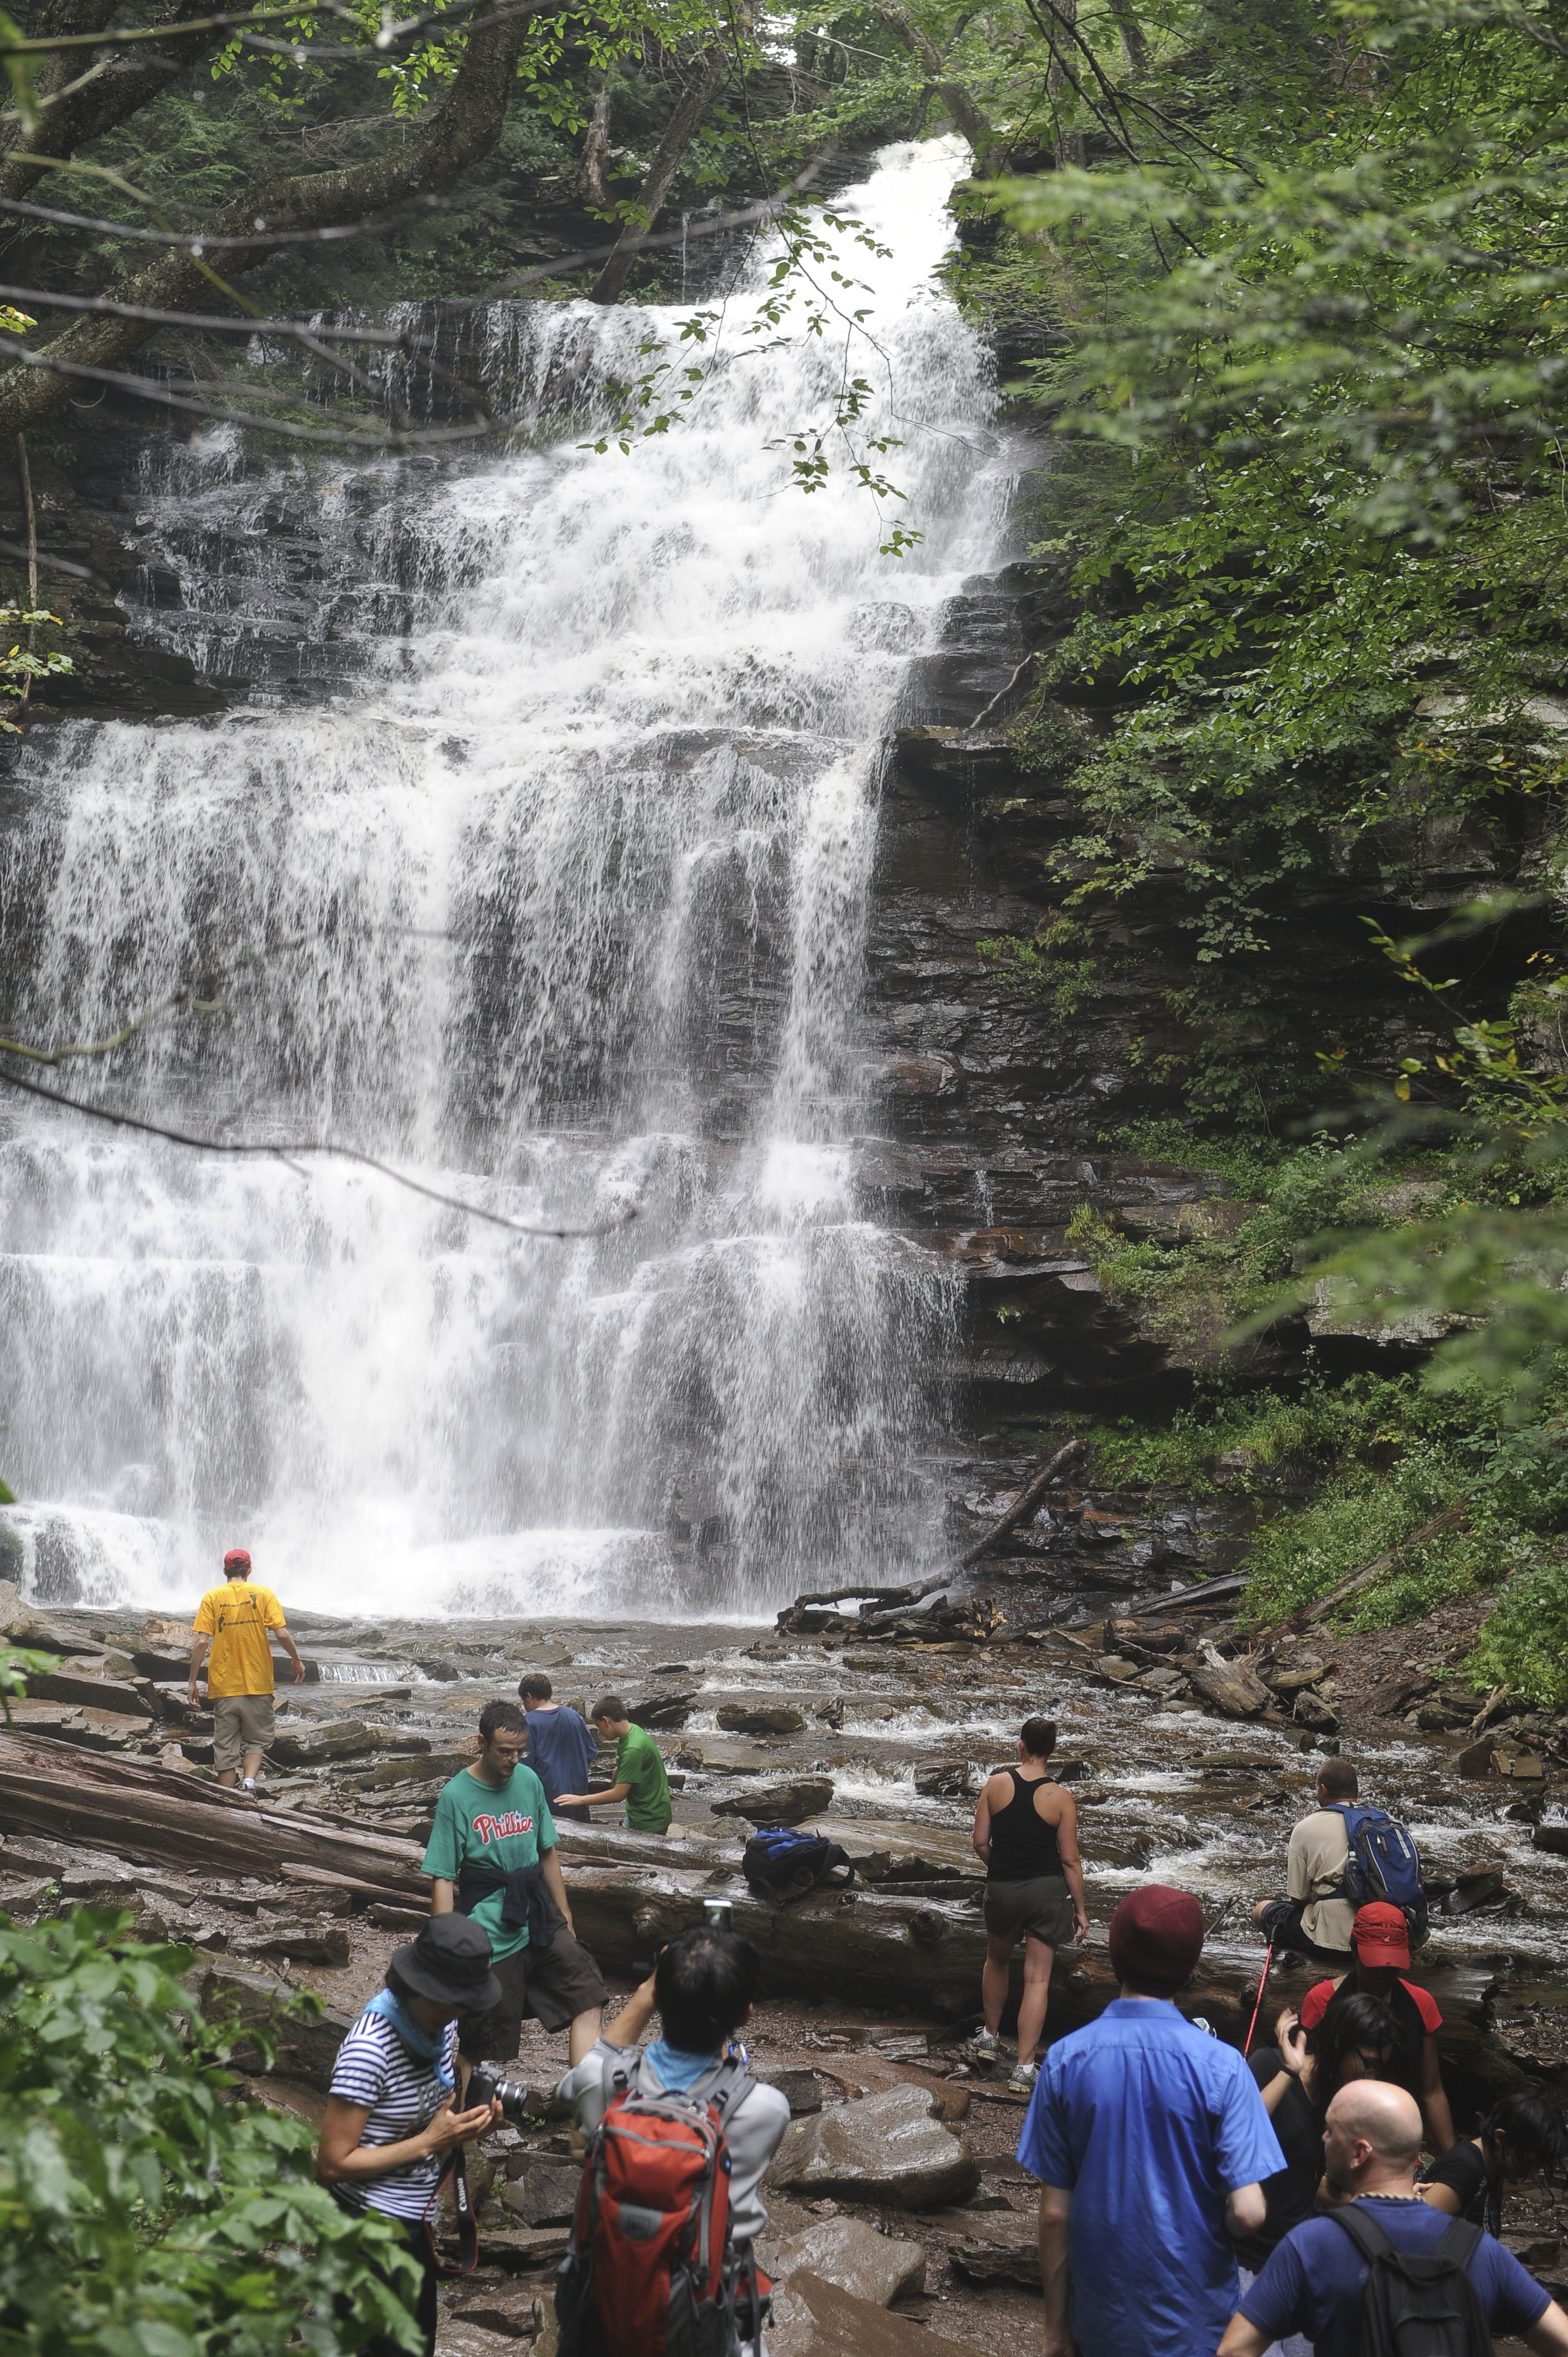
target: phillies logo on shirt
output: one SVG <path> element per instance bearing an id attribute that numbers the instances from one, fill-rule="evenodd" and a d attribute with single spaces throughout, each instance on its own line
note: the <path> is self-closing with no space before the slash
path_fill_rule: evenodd
<path id="1" fill-rule="evenodd" d="M 471 1828 L 484 1845 L 515 1835 L 529 1834 L 534 1830 L 534 1818 L 530 1814 L 511 1812 L 499 1817 L 483 1814 L 474 1816 Z"/>

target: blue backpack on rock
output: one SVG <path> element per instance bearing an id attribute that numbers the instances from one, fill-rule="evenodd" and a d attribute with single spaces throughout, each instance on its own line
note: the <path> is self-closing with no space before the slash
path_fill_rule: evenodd
<path id="1" fill-rule="evenodd" d="M 786 1904 L 805 1897 L 822 1885 L 829 1876 L 843 1869 L 843 1885 L 854 1880 L 855 1869 L 846 1851 L 839 1844 L 789 1828 L 761 1828 L 746 1841 L 742 1870 L 750 1888 L 760 1896 Z"/>
<path id="2" fill-rule="evenodd" d="M 1377 1806 L 1349 1803 L 1334 1805 L 1345 1821 L 1349 1849 L 1340 1889 L 1344 1898 L 1357 1907 L 1370 1902 L 1386 1902 L 1402 1908 L 1413 1941 L 1426 1937 L 1428 1907 L 1421 1885 L 1419 1855 L 1408 1831 Z"/>

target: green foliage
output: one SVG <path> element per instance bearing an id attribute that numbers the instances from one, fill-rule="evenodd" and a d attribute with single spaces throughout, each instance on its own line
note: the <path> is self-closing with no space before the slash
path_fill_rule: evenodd
<path id="1" fill-rule="evenodd" d="M 978 955 L 996 964 L 1015 985 L 1042 1004 L 1058 1019 L 1067 1019 L 1095 992 L 1100 981 L 1100 968 L 1090 927 L 1061 912 L 1053 912 L 1045 919 L 1031 942 L 1011 934 L 983 939 L 975 943 Z"/>
<path id="2" fill-rule="evenodd" d="M 419 2330 L 394 2285 L 414 2289 L 414 2271 L 394 2229 L 373 2216 L 353 2221 L 313 2179 L 314 2135 L 303 2123 L 239 2098 L 236 2079 L 221 2067 L 233 2040 L 200 2016 L 177 1976 L 191 1964 L 188 1950 L 137 1945 L 126 1915 L 81 1910 L 27 1931 L 0 1921 L 0 2350 L 24 2357 L 271 2357 L 289 2344 L 325 2357 L 349 2357 L 379 2330 L 417 2352 Z"/>
<path id="3" fill-rule="evenodd" d="M 1568 1700 L 1568 1562 L 1559 1559 L 1521 1571 L 1504 1585 L 1480 1633 L 1469 1666 L 1477 1685 L 1507 1684 L 1524 1698 L 1537 1703 L 1561 1704 Z"/>
<path id="4" fill-rule="evenodd" d="M 73 659 L 53 651 L 41 655 L 17 641 L 0 659 L 0 697 L 24 703 L 33 681 L 75 673 Z M 62 627 L 59 618 L 46 610 L 0 605 L 0 638 L 14 630 L 27 629 L 31 635 L 40 627 Z M 0 716 L 0 732 L 20 735 L 22 731 L 16 723 Z M 6 1494 L 0 1502 L 16 1502 Z"/>

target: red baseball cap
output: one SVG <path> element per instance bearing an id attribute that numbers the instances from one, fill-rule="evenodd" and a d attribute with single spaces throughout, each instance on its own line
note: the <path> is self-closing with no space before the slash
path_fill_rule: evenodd
<path id="1" fill-rule="evenodd" d="M 1127 1896 L 1115 1910 L 1109 1929 L 1109 1956 L 1119 1979 L 1173 1994 L 1185 1984 L 1195 1969 L 1204 1943 L 1205 1925 L 1201 1905 L 1193 1895 L 1167 1886 L 1149 1885 Z"/>
<path id="2" fill-rule="evenodd" d="M 223 1566 L 226 1572 L 238 1568 L 252 1569 L 252 1558 L 247 1549 L 236 1547 L 228 1551 L 223 1559 Z"/>
<path id="3" fill-rule="evenodd" d="M 1353 1921 L 1352 1940 L 1357 1955 L 1371 1965 L 1409 1965 L 1411 1959 L 1407 1920 L 1401 1907 L 1389 1902 L 1369 1902 L 1359 1909 Z"/>

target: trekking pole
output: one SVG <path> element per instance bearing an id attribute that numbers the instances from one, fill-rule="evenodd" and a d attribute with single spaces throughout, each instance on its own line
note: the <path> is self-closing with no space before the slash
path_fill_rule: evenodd
<path id="1" fill-rule="evenodd" d="M 1243 2058 L 1249 2053 L 1256 2026 L 1267 1977 L 1272 1961 L 1274 1943 L 1271 1941 L 1267 1949 L 1258 1987 L 1256 2002 L 1243 2049 Z"/>

